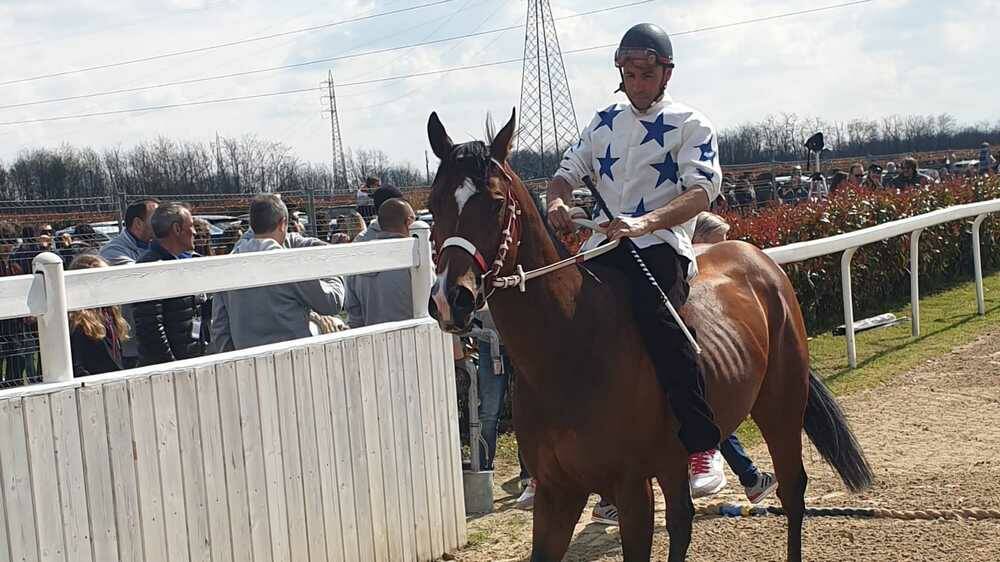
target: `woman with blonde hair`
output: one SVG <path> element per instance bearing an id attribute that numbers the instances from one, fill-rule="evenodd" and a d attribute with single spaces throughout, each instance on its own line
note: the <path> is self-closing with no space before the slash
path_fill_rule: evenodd
<path id="1" fill-rule="evenodd" d="M 366 229 L 366 225 L 363 216 L 356 211 L 352 211 L 349 215 L 342 217 L 338 222 L 338 226 L 337 230 L 346 234 L 352 242 Z"/>
<path id="2" fill-rule="evenodd" d="M 69 312 L 69 324 L 74 376 L 84 376 L 117 371 L 123 369 L 122 343 L 128 339 L 129 328 L 118 305 L 100 308 Z M 76 257 L 71 264 L 70 270 L 108 267 L 108 263 L 97 254 L 83 254 Z"/>

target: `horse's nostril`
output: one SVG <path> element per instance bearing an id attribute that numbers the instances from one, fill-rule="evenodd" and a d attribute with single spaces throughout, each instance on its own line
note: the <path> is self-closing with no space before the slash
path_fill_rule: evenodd
<path id="1" fill-rule="evenodd" d="M 454 318 L 465 318 L 471 315 L 475 310 L 475 295 L 467 288 L 456 284 L 449 292 L 449 296 L 448 301 L 452 308 Z"/>

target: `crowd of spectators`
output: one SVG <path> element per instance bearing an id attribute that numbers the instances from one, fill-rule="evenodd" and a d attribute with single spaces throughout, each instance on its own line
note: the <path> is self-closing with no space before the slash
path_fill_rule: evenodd
<path id="1" fill-rule="evenodd" d="M 924 168 L 915 158 L 904 158 L 897 163 L 889 160 L 884 166 L 874 162 L 867 165 L 860 162 L 853 163 L 845 170 L 836 168 L 824 173 L 815 172 L 805 175 L 801 166 L 794 166 L 784 176 L 770 172 L 734 174 L 726 173 L 723 178 L 722 197 L 716 204 L 715 209 L 727 209 L 745 213 L 770 206 L 820 200 L 840 191 L 859 188 L 866 189 L 890 189 L 903 190 L 960 177 L 997 173 L 998 159 L 990 151 L 989 144 L 983 143 L 978 161 L 960 161 L 953 155 L 943 161 L 928 162 Z"/>
<path id="2" fill-rule="evenodd" d="M 186 296 L 73 312 L 69 317 L 74 374 L 82 376 L 138 367 L 289 340 L 378 323 L 412 318 L 411 282 L 409 269 L 347 277 L 337 277 L 208 294 Z M 194 216 L 187 204 L 146 199 L 132 202 L 124 212 L 122 231 L 110 238 L 84 223 L 55 235 L 50 224 L 20 226 L 0 220 L 0 277 L 32 273 L 32 260 L 41 252 L 54 252 L 62 258 L 67 269 L 126 267 L 147 263 L 275 251 L 406 237 L 417 219 L 413 209 L 397 187 L 374 185 L 366 201 L 374 217 L 369 223 L 354 209 L 319 228 L 319 237 L 308 237 L 299 214 L 290 212 L 278 194 L 260 194 L 250 202 L 247 222 L 228 224 L 221 234 L 208 221 Z M 0 320 L 0 388 L 41 380 L 36 320 L 32 317 Z"/>

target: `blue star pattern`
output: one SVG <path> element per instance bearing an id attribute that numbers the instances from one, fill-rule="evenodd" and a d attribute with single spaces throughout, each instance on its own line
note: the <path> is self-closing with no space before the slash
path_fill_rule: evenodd
<path id="1" fill-rule="evenodd" d="M 600 164 L 599 176 L 607 176 L 611 181 L 615 181 L 612 170 L 613 165 L 621 158 L 611 158 L 611 147 L 609 144 L 604 158 L 599 157 L 598 160 Z"/>
<path id="2" fill-rule="evenodd" d="M 654 188 L 660 187 L 664 182 L 668 180 L 675 184 L 678 183 L 678 165 L 669 152 L 667 152 L 665 159 L 661 164 L 651 164 L 650 166 L 657 170 L 660 175 Z"/>
<path id="3" fill-rule="evenodd" d="M 701 156 L 699 157 L 699 161 L 711 161 L 716 157 L 716 152 L 712 148 L 712 137 L 709 137 L 708 142 L 696 146 L 701 152 Z"/>
<path id="4" fill-rule="evenodd" d="M 640 201 L 635 210 L 630 216 L 637 218 L 642 216 L 648 213 L 644 203 L 644 198 L 641 198 Z"/>
<path id="5" fill-rule="evenodd" d="M 671 125 L 664 123 L 664 115 L 661 113 L 654 122 L 640 121 L 646 130 L 646 135 L 641 144 L 654 140 L 658 143 L 660 147 L 665 147 L 664 137 L 666 133 L 677 128 Z"/>
<path id="6" fill-rule="evenodd" d="M 706 170 L 701 169 L 697 169 L 697 173 L 711 182 L 715 175 L 711 172 Z"/>
<path id="7" fill-rule="evenodd" d="M 623 111 L 612 106 L 604 111 L 597 112 L 601 121 L 594 129 L 595 132 L 602 127 L 606 126 L 613 131 L 613 123 L 617 115 Z"/>

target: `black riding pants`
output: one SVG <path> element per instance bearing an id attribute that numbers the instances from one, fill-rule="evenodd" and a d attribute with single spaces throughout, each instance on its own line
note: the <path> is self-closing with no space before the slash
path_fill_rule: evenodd
<path id="1" fill-rule="evenodd" d="M 704 376 L 693 348 L 681 329 L 663 303 L 659 293 L 652 285 L 629 251 L 634 245 L 627 238 L 614 250 L 599 257 L 596 261 L 624 272 L 629 280 L 634 314 L 647 349 L 653 361 L 658 381 L 668 397 L 672 409 L 680 424 L 679 438 L 689 453 L 702 452 L 719 447 L 720 433 L 715 423 L 713 413 L 705 398 Z M 687 300 L 689 288 L 686 277 L 689 260 L 679 254 L 668 244 L 664 243 L 637 250 L 639 254 L 675 308 L 679 309 Z"/>

